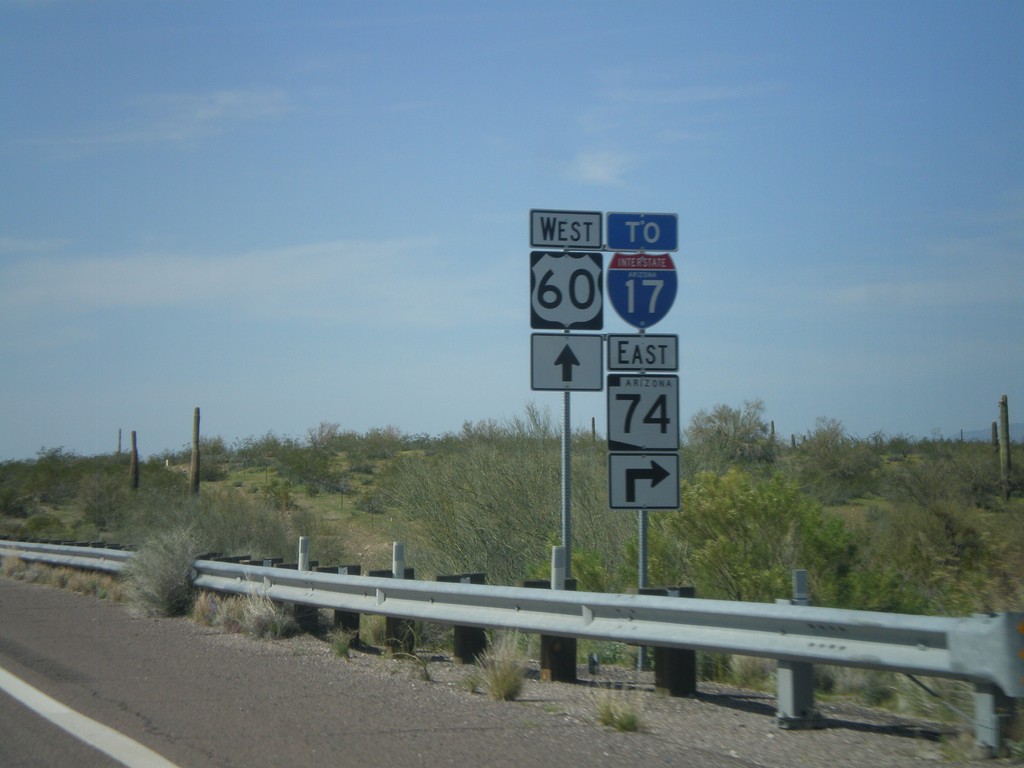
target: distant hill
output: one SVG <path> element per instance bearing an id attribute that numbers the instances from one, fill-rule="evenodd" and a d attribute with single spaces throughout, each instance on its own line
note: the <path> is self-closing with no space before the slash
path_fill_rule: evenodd
<path id="1" fill-rule="evenodd" d="M 991 441 L 991 427 L 987 428 L 968 431 L 964 431 L 963 436 L 964 440 L 977 441 Z M 1012 442 L 1019 442 L 1024 441 L 1024 423 L 1011 423 L 1009 429 L 1010 437 Z"/>

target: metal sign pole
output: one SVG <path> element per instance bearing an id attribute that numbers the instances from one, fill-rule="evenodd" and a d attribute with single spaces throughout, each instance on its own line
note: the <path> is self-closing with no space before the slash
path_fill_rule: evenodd
<path id="1" fill-rule="evenodd" d="M 562 488 L 561 509 L 562 545 L 565 550 L 565 578 L 571 578 L 571 558 L 572 554 L 571 537 L 571 463 L 570 458 L 571 436 L 570 403 L 570 391 L 563 391 L 563 415 L 561 453 Z"/>
<path id="2" fill-rule="evenodd" d="M 638 513 L 638 591 L 648 586 L 647 582 L 648 546 L 648 509 L 640 509 Z M 637 649 L 637 669 L 643 671 L 647 666 L 647 647 L 641 644 Z"/>

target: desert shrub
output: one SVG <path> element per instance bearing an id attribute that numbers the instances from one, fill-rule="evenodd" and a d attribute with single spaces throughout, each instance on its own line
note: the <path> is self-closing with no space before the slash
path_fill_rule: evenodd
<path id="1" fill-rule="evenodd" d="M 21 535 L 32 538 L 63 538 L 69 535 L 68 529 L 58 517 L 53 514 L 40 512 L 32 515 L 22 524 Z"/>
<path id="2" fill-rule="evenodd" d="M 99 472 L 94 472 L 83 477 L 78 487 L 77 498 L 83 513 L 84 520 L 102 532 L 117 528 L 131 503 L 133 495 L 125 475 Z"/>
<path id="3" fill-rule="evenodd" d="M 888 472 L 882 487 L 883 495 L 896 502 L 911 503 L 926 507 L 939 503 L 954 502 L 962 506 L 987 506 L 1002 492 L 998 463 L 990 447 L 984 444 L 945 443 L 940 447 L 934 445 L 927 455 L 913 458 Z"/>
<path id="4" fill-rule="evenodd" d="M 448 444 L 445 450 L 430 454 L 418 452 L 400 457 L 380 479 L 381 491 L 398 520 L 397 537 L 415 544 L 417 559 L 428 572 L 445 573 L 485 570 L 491 583 L 511 583 L 550 561 L 549 543 L 560 535 L 561 483 L 559 433 L 550 417 L 530 408 L 525 418 L 465 426 L 458 440 Z M 624 554 L 619 544 L 627 538 L 632 527 L 628 516 L 608 510 L 604 446 L 578 434 L 572 446 L 573 539 L 579 550 L 598 554 L 606 570 L 613 573 Z"/>
<path id="5" fill-rule="evenodd" d="M 983 523 L 979 511 L 948 501 L 923 506 L 913 503 L 896 504 L 889 510 L 877 510 L 872 513 L 861 546 L 861 567 L 850 578 L 854 596 L 854 607 L 915 613 L 961 614 L 975 609 L 978 598 L 990 576 L 989 569 L 997 566 L 982 531 Z"/>
<path id="6" fill-rule="evenodd" d="M 117 535 L 125 543 L 141 546 L 154 534 L 186 528 L 192 531 L 201 553 L 222 552 L 230 554 L 277 555 L 292 550 L 291 539 L 284 516 L 264 501 L 234 488 L 204 489 L 198 499 L 186 492 L 160 493 L 140 489 L 130 513 L 125 516 Z"/>
<path id="7" fill-rule="evenodd" d="M 818 418 L 815 429 L 804 437 L 797 452 L 792 458 L 792 464 L 796 479 L 802 490 L 828 505 L 838 504 L 874 491 L 878 488 L 878 471 L 881 465 L 880 455 L 869 441 L 858 440 L 847 434 L 841 422 L 833 419 Z"/>
<path id="8" fill-rule="evenodd" d="M 742 408 L 735 408 L 722 404 L 717 405 L 710 411 L 702 409 L 695 414 L 685 432 L 685 443 L 681 452 L 681 464 L 684 477 L 689 477 L 701 472 L 721 473 L 733 466 L 771 465 L 775 457 L 775 444 L 771 437 L 769 424 L 764 420 L 764 404 L 762 400 L 744 401 Z"/>
<path id="9" fill-rule="evenodd" d="M 192 598 L 191 577 L 192 565 L 201 549 L 193 527 L 182 527 L 163 531 L 149 538 L 129 562 L 124 572 L 128 600 L 135 611 L 147 616 L 173 616 L 186 614 L 191 607 Z"/>
<path id="10" fill-rule="evenodd" d="M 843 601 L 844 578 L 853 564 L 855 550 L 841 521 L 825 516 L 818 502 L 800 492 L 794 483 L 778 474 L 762 480 L 734 468 L 721 476 L 704 472 L 683 485 L 681 510 L 655 516 L 649 528 L 649 576 L 654 584 L 694 584 L 700 597 L 755 601 L 768 601 L 791 594 L 791 571 L 796 568 L 808 569 L 815 603 L 834 605 Z M 657 556 L 650 560 L 652 549 Z"/>
<path id="11" fill-rule="evenodd" d="M 8 479 L 4 477 L 3 482 L 0 486 L 0 516 L 16 518 L 28 517 L 31 503 L 29 498 L 22 492 L 20 488 L 7 485 Z"/>

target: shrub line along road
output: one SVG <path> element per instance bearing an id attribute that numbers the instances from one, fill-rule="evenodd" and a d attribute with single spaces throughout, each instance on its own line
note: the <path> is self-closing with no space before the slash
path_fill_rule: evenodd
<path id="1" fill-rule="evenodd" d="M 747 766 L 900 766 L 933 760 L 938 750 L 933 740 L 907 737 L 907 729 L 862 722 L 811 732 L 776 731 L 769 706 L 723 706 L 704 700 L 664 700 L 648 695 L 640 716 L 650 726 L 642 733 L 619 733 L 594 723 L 596 695 L 587 687 L 530 682 L 524 702 L 499 703 L 440 679 L 458 671 L 444 663 L 430 681 L 415 680 L 413 665 L 362 656 L 348 663 L 331 655 L 323 642 L 309 636 L 273 642 L 220 633 L 185 619 L 146 619 L 131 616 L 123 606 L 47 587 L 0 578 L 0 667 L 65 705 L 127 736 L 183 768 L 214 766 L 366 765 L 403 766 L 696 765 L 720 768 Z M 0 692 L 0 763 L 8 768 L 47 766 L 70 761 L 80 768 L 120 764 L 75 740 Z"/>

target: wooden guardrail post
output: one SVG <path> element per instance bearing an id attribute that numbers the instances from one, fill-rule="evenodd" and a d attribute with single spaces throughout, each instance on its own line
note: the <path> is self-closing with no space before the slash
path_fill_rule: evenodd
<path id="1" fill-rule="evenodd" d="M 472 664 L 484 653 L 487 647 L 487 637 L 483 628 L 454 625 L 453 630 L 453 658 L 457 664 Z M 467 573 L 463 574 L 440 575 L 435 578 L 439 582 L 478 584 L 486 584 L 486 577 L 484 573 Z"/>
<path id="2" fill-rule="evenodd" d="M 357 612 L 335 609 L 333 615 L 333 628 L 349 633 L 352 637 L 351 647 L 359 647 L 360 641 L 359 636 L 361 615 Z M 342 575 L 361 575 L 361 566 L 357 564 L 349 565 L 327 566 L 320 566 L 314 569 L 318 572 Z"/>
<path id="3" fill-rule="evenodd" d="M 576 660 L 577 648 L 577 637 L 553 636 L 541 634 L 540 639 L 540 672 L 542 680 L 556 682 L 577 682 Z M 565 577 L 566 569 L 566 554 L 565 547 L 557 546 L 552 548 L 552 580 L 528 580 L 519 582 L 518 586 L 530 588 L 557 589 L 571 591 L 576 591 L 576 580 Z"/>
<path id="4" fill-rule="evenodd" d="M 658 694 L 676 697 L 691 697 L 697 695 L 697 670 L 696 651 L 689 649 L 673 648 L 654 646 L 653 651 L 655 689 Z M 688 598 L 695 598 L 695 588 L 691 586 L 643 588 L 637 590 L 637 594 Z"/>
<path id="5" fill-rule="evenodd" d="M 416 640 L 415 624 L 412 620 L 395 617 L 385 616 L 385 627 L 386 643 L 392 652 L 411 654 L 415 652 Z M 391 570 L 384 570 L 370 571 L 368 575 L 372 577 L 415 579 L 414 569 L 405 566 L 405 545 L 401 542 L 393 542 L 393 561 Z"/>

